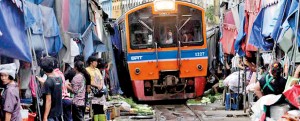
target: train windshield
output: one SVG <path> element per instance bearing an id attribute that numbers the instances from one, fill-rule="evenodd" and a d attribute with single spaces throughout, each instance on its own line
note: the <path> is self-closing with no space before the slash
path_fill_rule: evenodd
<path id="1" fill-rule="evenodd" d="M 152 48 L 153 46 L 153 42 L 152 38 L 153 34 L 153 26 L 152 15 L 151 13 L 152 9 L 151 7 L 147 7 L 147 8 L 142 9 L 129 15 L 129 20 L 130 38 L 131 48 L 134 49 Z"/>
<path id="2" fill-rule="evenodd" d="M 165 16 L 161 17 L 156 17 L 155 20 L 155 37 L 161 47 L 165 47 L 176 46 L 177 38 L 177 34 L 176 23 L 177 17 L 175 16 Z"/>
<path id="3" fill-rule="evenodd" d="M 183 45 L 203 45 L 204 41 L 203 40 L 203 32 L 202 27 L 203 29 L 202 22 L 202 15 L 201 11 L 196 9 L 185 6 L 179 6 L 179 20 L 178 24 L 179 38 Z"/>

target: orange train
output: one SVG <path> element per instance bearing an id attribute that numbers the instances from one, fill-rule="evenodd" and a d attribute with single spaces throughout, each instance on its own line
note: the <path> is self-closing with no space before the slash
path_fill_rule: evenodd
<path id="1" fill-rule="evenodd" d="M 124 54 L 124 59 L 125 65 L 129 72 L 130 77 L 134 94 L 138 100 L 142 101 L 161 100 L 194 98 L 203 94 L 205 85 L 208 66 L 208 52 L 206 38 L 206 33 L 205 14 L 204 9 L 194 4 L 182 1 L 168 0 L 157 0 L 140 5 L 128 11 L 116 21 L 120 35 L 120 40 L 122 44 L 122 50 Z"/>

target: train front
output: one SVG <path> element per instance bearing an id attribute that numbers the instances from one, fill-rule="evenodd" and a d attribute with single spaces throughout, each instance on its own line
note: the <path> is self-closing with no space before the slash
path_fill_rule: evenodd
<path id="1" fill-rule="evenodd" d="M 146 101 L 155 100 L 182 99 L 194 98 L 202 95 L 205 87 L 208 64 L 208 52 L 206 42 L 206 34 L 204 10 L 198 6 L 190 3 L 172 0 L 157 0 L 153 2 L 141 5 L 129 11 L 125 15 L 127 54 L 127 62 L 134 93 L 138 100 Z"/>

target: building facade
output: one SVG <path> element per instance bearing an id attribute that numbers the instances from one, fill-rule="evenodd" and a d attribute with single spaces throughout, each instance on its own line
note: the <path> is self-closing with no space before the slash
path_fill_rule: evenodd
<path id="1" fill-rule="evenodd" d="M 122 15 L 122 1 L 120 0 L 112 0 L 112 17 L 110 17 L 116 19 Z"/>
<path id="2" fill-rule="evenodd" d="M 109 18 L 112 18 L 112 0 L 99 0 L 99 3 L 101 3 L 101 6 L 104 12 L 108 14 Z"/>

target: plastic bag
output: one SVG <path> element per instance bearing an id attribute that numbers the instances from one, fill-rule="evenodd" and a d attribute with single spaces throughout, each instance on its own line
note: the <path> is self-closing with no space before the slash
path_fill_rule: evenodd
<path id="1" fill-rule="evenodd" d="M 300 106 L 299 99 L 298 99 L 300 96 L 300 85 L 294 85 L 294 86 L 283 93 L 288 101 L 294 106 L 298 108 L 300 108 Z"/>

